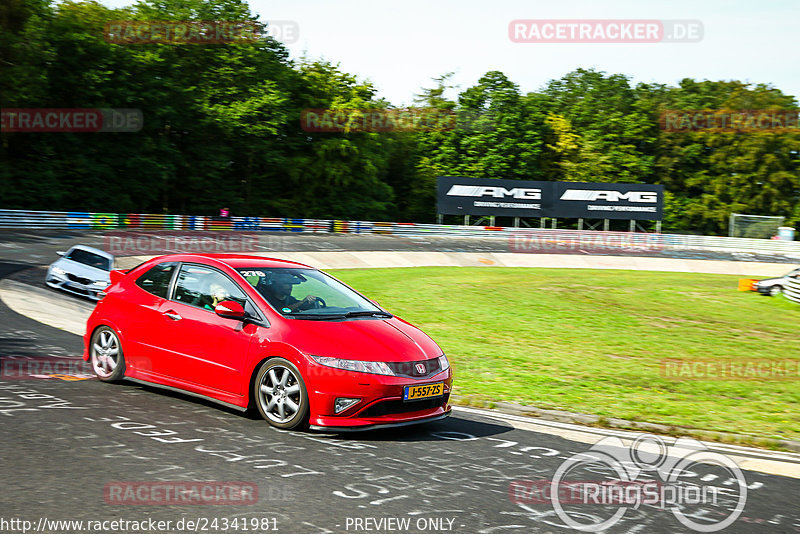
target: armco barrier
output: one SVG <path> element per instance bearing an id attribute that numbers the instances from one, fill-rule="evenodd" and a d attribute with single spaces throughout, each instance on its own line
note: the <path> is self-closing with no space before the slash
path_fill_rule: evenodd
<path id="1" fill-rule="evenodd" d="M 357 221 L 289 218 L 247 217 L 217 217 L 178 215 L 0 210 L 0 229 L 39 230 L 162 230 L 325 233 L 382 234 L 412 237 L 438 236 L 445 237 L 505 239 L 511 252 L 562 253 L 572 250 L 582 253 L 586 250 L 618 251 L 623 254 L 650 253 L 663 250 L 679 251 L 684 250 L 753 254 L 779 254 L 800 261 L 800 242 L 772 240 L 687 235 L 522 228 Z"/>
<path id="2" fill-rule="evenodd" d="M 784 285 L 784 295 L 789 299 L 795 302 L 800 303 L 800 279 L 787 278 L 787 279 Z"/>

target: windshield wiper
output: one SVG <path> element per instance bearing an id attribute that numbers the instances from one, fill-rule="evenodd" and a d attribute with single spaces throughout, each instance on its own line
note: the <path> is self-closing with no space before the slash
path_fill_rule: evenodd
<path id="1" fill-rule="evenodd" d="M 296 313 L 285 314 L 284 317 L 298 319 L 321 320 L 330 320 L 351 318 L 360 317 L 370 317 L 393 318 L 392 314 L 380 310 L 370 311 L 360 310 L 362 311 L 352 311 L 341 314 Z"/>
<path id="2" fill-rule="evenodd" d="M 379 310 L 373 311 L 351 311 L 344 314 L 344 317 L 350 318 L 351 317 L 358 317 L 371 316 L 389 318 L 393 317 L 393 315 L 387 312 Z"/>
<path id="3" fill-rule="evenodd" d="M 283 316 L 287 318 L 299 319 L 322 320 L 341 319 L 345 317 L 343 314 L 324 314 L 302 313 L 290 313 Z"/>

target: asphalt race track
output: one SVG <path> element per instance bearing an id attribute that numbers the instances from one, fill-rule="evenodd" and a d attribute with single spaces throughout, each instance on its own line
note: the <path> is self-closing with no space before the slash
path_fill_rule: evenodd
<path id="1" fill-rule="evenodd" d="M 21 316 L 0 303 L 0 401 L 2 492 L 0 496 L 0 532 L 139 532 L 276 532 L 291 533 L 388 532 L 526 533 L 533 532 L 572 532 L 549 503 L 515 492 L 521 481 L 549 482 L 563 463 L 607 436 L 623 433 L 560 425 L 548 423 L 470 410 L 455 410 L 451 418 L 427 425 L 353 434 L 278 431 L 256 416 L 243 414 L 185 395 L 128 383 L 113 385 L 79 377 L 80 372 L 49 376 L 43 362 L 39 376 L 16 376 L 6 371 L 31 362 L 69 361 L 71 370 L 90 372 L 80 359 L 81 338 Z M 738 449 L 739 457 L 771 462 L 772 468 L 745 469 L 746 502 L 739 518 L 723 532 L 800 532 L 800 512 L 798 508 L 800 455 L 771 455 L 763 451 Z M 711 525 L 729 515 L 742 488 L 709 466 L 685 469 L 680 480 L 688 485 L 699 481 L 719 489 L 717 501 L 681 508 L 686 516 Z M 621 519 L 605 532 L 693 532 L 668 508 L 644 504 L 626 507 Z M 228 482 L 248 490 L 223 496 L 224 503 L 166 502 L 158 497 L 129 489 L 146 485 L 186 489 L 198 481 L 218 488 Z M 571 517 L 606 519 L 621 507 L 608 502 L 575 506 Z M 0 263 L 0 274 L 35 283 L 37 270 L 22 271 L 30 265 Z M 601 480 L 609 474 L 591 467 L 575 480 Z M 82 525 L 56 525 L 53 521 L 83 521 Z M 151 523 L 111 523 L 116 520 Z"/>

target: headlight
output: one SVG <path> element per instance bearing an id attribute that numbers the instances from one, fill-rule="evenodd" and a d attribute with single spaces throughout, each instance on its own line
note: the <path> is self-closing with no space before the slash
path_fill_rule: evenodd
<path id="1" fill-rule="evenodd" d="M 110 284 L 110 282 L 106 281 L 94 281 L 92 285 L 97 287 L 104 288 L 108 287 Z"/>
<path id="2" fill-rule="evenodd" d="M 439 360 L 439 364 L 442 372 L 443 371 L 449 369 L 450 365 L 448 360 L 444 354 L 443 354 L 438 358 Z"/>
<path id="3" fill-rule="evenodd" d="M 53 267 L 51 272 L 54 274 L 60 275 L 62 276 L 66 274 L 66 271 L 58 267 Z"/>
<path id="4" fill-rule="evenodd" d="M 310 355 L 313 360 L 319 364 L 325 366 L 348 371 L 385 375 L 394 376 L 395 374 L 389 366 L 383 362 L 375 362 L 355 360 L 351 360 L 329 357 Z"/>

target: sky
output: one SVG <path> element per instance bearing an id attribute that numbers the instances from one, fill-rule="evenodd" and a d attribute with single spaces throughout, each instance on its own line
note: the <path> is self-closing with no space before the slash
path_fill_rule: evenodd
<path id="1" fill-rule="evenodd" d="M 264 21 L 296 21 L 299 32 L 294 43 L 286 43 L 293 57 L 323 58 L 339 65 L 341 69 L 373 83 L 381 96 L 397 106 L 410 105 L 421 88 L 435 86 L 431 79 L 453 71 L 452 83 L 459 86 L 449 97 L 474 85 L 485 72 L 499 69 L 524 92 L 540 90 L 546 83 L 580 67 L 629 76 L 633 82 L 676 84 L 683 78 L 727 80 L 770 84 L 792 96 L 800 96 L 800 71 L 796 55 L 800 48 L 800 32 L 797 25 L 800 3 L 796 0 L 586 0 L 403 0 L 250 0 L 251 10 Z M 570 20 L 603 19 L 692 20 L 702 22 L 703 36 L 699 42 L 669 43 L 517 43 L 509 39 L 509 22 L 520 19 L 547 19 Z M 120 7 L 130 4 L 130 0 L 103 0 L 104 5 Z"/>

